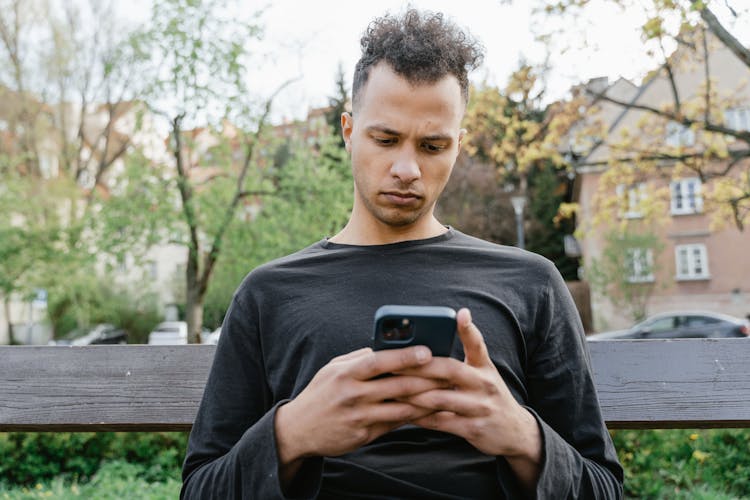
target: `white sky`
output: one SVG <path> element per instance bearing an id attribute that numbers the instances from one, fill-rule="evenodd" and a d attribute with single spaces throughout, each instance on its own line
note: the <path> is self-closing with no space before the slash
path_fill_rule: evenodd
<path id="1" fill-rule="evenodd" d="M 304 117 L 309 108 L 326 105 L 329 96 L 334 94 L 336 70 L 340 62 L 343 66 L 349 88 L 354 66 L 359 57 L 359 40 L 369 21 L 387 12 L 401 13 L 407 5 L 444 13 L 460 26 L 466 28 L 483 43 L 486 49 L 484 65 L 471 76 L 474 82 L 487 81 L 502 87 L 521 59 L 537 65 L 545 60 L 546 48 L 535 40 L 535 31 L 540 32 L 545 28 L 537 24 L 541 18 L 531 16 L 531 0 L 515 0 L 510 6 L 499 0 L 382 0 L 375 2 L 351 0 L 270 0 L 262 19 L 266 34 L 260 48 L 266 55 L 266 62 L 261 72 L 254 72 L 254 87 L 262 95 L 269 95 L 283 82 L 296 77 L 300 79 L 285 89 L 275 102 L 274 113 L 275 120 Z M 562 97 L 571 86 L 594 77 L 607 76 L 612 80 L 622 76 L 637 81 L 657 63 L 645 55 L 646 50 L 640 40 L 639 29 L 645 18 L 642 12 L 635 10 L 623 11 L 609 4 L 595 2 L 586 10 L 587 18 L 565 25 L 567 41 L 563 40 L 551 50 L 548 99 Z M 241 8 L 254 10 L 263 7 L 261 3 L 240 1 Z M 749 16 L 745 13 L 744 42 L 750 37 Z M 726 9 L 715 5 L 717 14 L 726 16 Z M 150 0 L 135 0 L 136 4 L 149 5 Z M 148 8 L 139 9 L 146 18 Z M 738 5 L 748 0 L 737 0 Z"/>
<path id="2" fill-rule="evenodd" d="M 266 30 L 265 45 L 274 53 L 270 68 L 269 89 L 286 79 L 302 75 L 302 80 L 289 87 L 277 102 L 276 117 L 301 117 L 309 107 L 326 105 L 328 96 L 334 93 L 335 76 L 339 62 L 343 64 L 347 82 L 351 81 L 354 66 L 360 55 L 359 40 L 369 21 L 387 12 L 402 12 L 407 2 L 400 0 L 381 0 L 377 2 L 365 2 L 350 0 L 274 0 L 264 16 Z M 443 12 L 460 26 L 465 27 L 484 44 L 486 49 L 484 65 L 471 76 L 473 81 L 486 81 L 502 86 L 522 58 L 535 64 L 545 60 L 545 47 L 534 39 L 529 1 L 516 0 L 513 5 L 504 5 L 498 0 L 412 0 L 410 4 L 415 7 Z M 643 56 L 637 28 L 639 19 L 633 15 L 625 16 L 620 10 L 609 6 L 590 13 L 598 21 L 585 27 L 591 41 L 602 48 L 598 53 L 591 48 L 553 56 L 550 83 L 552 97 L 560 97 L 572 84 L 598 76 L 637 78 L 652 66 Z"/>

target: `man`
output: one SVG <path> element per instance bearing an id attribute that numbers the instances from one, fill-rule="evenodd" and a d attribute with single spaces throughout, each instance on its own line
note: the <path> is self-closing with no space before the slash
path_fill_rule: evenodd
<path id="1" fill-rule="evenodd" d="M 229 309 L 202 402 L 191 436 L 184 468 L 183 498 L 523 498 L 613 498 L 622 496 L 622 472 L 600 413 L 578 317 L 564 282 L 549 261 L 530 253 L 477 240 L 439 223 L 433 215 L 435 203 L 448 180 L 465 133 L 460 127 L 468 96 L 467 70 L 478 64 L 481 54 L 477 44 L 441 16 L 409 10 L 400 18 L 387 16 L 373 22 L 362 39 L 362 57 L 356 67 L 353 88 L 353 113 L 342 115 L 342 132 L 351 157 L 355 194 L 350 220 L 338 235 L 254 270 L 240 286 Z M 435 357 L 423 346 L 374 352 L 369 347 L 374 311 L 383 304 L 439 305 L 457 308 L 459 343 L 450 357 Z"/>

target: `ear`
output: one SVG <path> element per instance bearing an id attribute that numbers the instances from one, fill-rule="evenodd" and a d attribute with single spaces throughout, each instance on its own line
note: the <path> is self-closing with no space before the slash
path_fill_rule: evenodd
<path id="1" fill-rule="evenodd" d="M 345 147 L 347 152 L 351 153 L 351 137 L 353 129 L 353 118 L 351 114 L 347 112 L 341 113 L 341 124 L 342 136 L 345 143 Z"/>
<path id="2" fill-rule="evenodd" d="M 467 129 L 463 128 L 459 130 L 458 143 L 458 151 L 459 153 L 462 147 L 463 141 L 467 133 Z"/>

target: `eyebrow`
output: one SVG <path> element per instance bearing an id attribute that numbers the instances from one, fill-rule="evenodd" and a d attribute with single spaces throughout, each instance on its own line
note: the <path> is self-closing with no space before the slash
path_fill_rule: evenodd
<path id="1" fill-rule="evenodd" d="M 398 137 L 402 135 L 401 133 L 395 130 L 383 125 L 373 125 L 366 128 L 367 132 L 377 132 Z M 433 134 L 420 138 L 421 140 L 432 141 L 443 141 L 452 142 L 453 137 L 447 134 Z"/>

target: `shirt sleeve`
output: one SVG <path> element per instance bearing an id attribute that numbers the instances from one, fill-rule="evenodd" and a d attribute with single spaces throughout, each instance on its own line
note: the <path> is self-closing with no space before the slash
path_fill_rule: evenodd
<path id="1" fill-rule="evenodd" d="M 534 335 L 538 337 L 529 358 L 527 377 L 530 410 L 538 421 L 543 441 L 543 463 L 536 490 L 536 497 L 541 499 L 552 498 L 622 498 L 623 471 L 601 413 L 592 375 L 585 337 L 578 313 L 567 287 L 558 272 L 553 269 L 548 287 L 542 292 L 534 323 Z"/>
<path id="2" fill-rule="evenodd" d="M 278 475 L 278 459 L 274 423 L 276 409 L 287 401 L 274 402 L 267 382 L 254 311 L 245 305 L 235 296 L 227 314 L 198 413 L 190 434 L 183 469 L 183 482 L 180 499 L 276 498 L 314 498 L 318 494 L 322 476 L 322 458 L 307 459 L 295 477 L 293 492 L 283 490 Z"/>

